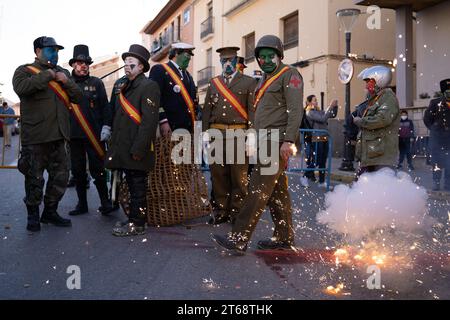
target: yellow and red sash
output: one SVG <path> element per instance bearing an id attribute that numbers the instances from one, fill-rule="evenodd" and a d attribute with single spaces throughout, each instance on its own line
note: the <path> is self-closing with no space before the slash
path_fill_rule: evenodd
<path id="1" fill-rule="evenodd" d="M 230 102 L 231 106 L 239 113 L 241 117 L 247 121 L 248 121 L 248 115 L 245 109 L 241 104 L 237 98 L 231 91 L 230 89 L 226 87 L 226 86 L 220 78 L 221 77 L 217 77 L 213 79 L 212 78 L 213 85 L 214 84 L 219 92 L 222 96 L 224 98 L 229 102 Z"/>
<path id="2" fill-rule="evenodd" d="M 119 97 L 119 101 L 122 108 L 126 114 L 130 117 L 132 121 L 139 125 L 142 123 L 142 118 L 139 112 L 125 97 L 122 92 L 120 92 Z M 151 145 L 151 150 L 153 153 L 154 149 L 154 145 L 152 140 Z"/>
<path id="3" fill-rule="evenodd" d="M 255 110 L 256 109 L 261 99 L 264 95 L 266 91 L 270 86 L 271 84 L 281 77 L 281 75 L 288 71 L 290 68 L 287 66 L 286 66 L 283 68 L 276 74 L 264 82 L 260 89 L 258 90 L 255 101 L 254 106 Z"/>
<path id="4" fill-rule="evenodd" d="M 138 125 L 140 125 L 142 121 L 142 120 L 141 116 L 139 112 L 125 97 L 122 92 L 120 92 L 119 97 L 119 101 L 122 108 L 125 112 L 131 119 L 134 122 Z"/>
<path id="5" fill-rule="evenodd" d="M 50 89 L 59 97 L 67 108 L 71 111 L 96 152 L 101 159 L 104 159 L 105 153 L 103 147 L 97 138 L 90 124 L 85 117 L 81 110 L 80 105 L 71 103 L 68 95 L 64 89 L 62 88 L 60 84 L 53 80 L 52 79 L 49 83 Z M 40 74 L 41 70 L 33 66 L 27 66 L 27 68 L 35 74 Z"/>
<path id="6" fill-rule="evenodd" d="M 191 117 L 192 123 L 193 128 L 195 124 L 195 111 L 194 102 L 180 78 L 173 70 L 168 64 L 161 64 L 172 79 L 180 88 L 182 96 L 185 102 Z"/>

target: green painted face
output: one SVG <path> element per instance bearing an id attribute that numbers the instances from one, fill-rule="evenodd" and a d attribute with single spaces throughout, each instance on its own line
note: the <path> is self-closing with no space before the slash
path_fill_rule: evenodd
<path id="1" fill-rule="evenodd" d="M 264 48 L 259 51 L 258 61 L 260 66 L 264 73 L 269 74 L 273 73 L 276 70 L 280 63 L 280 58 L 279 58 L 277 53 L 274 49 L 268 48 Z"/>
<path id="2" fill-rule="evenodd" d="M 191 55 L 187 52 L 183 52 L 179 54 L 178 54 L 175 59 L 177 64 L 181 69 L 186 70 L 188 67 L 191 59 Z"/>

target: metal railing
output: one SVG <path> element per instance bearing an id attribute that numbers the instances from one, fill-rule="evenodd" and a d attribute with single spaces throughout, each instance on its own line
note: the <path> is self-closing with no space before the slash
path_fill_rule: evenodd
<path id="1" fill-rule="evenodd" d="M 1 146 L 1 158 L 0 169 L 17 169 L 17 160 L 19 157 L 21 145 L 20 144 L 20 128 L 19 131 L 19 137 L 17 145 L 16 157 L 12 157 L 15 159 L 9 159 L 8 162 L 9 164 L 5 165 L 5 157 L 7 148 L 5 144 L 5 135 L 7 134 L 11 134 L 10 140 L 11 138 L 12 140 L 12 133 L 6 133 L 7 128 L 5 124 L 4 123 L 4 119 L 12 118 L 16 120 L 16 121 L 20 119 L 20 116 L 14 115 L 0 115 L 0 120 L 3 120 L 2 129 L 3 134 Z M 11 141 L 11 151 L 15 151 L 15 146 L 14 146 Z M 16 160 L 16 164 L 14 166 L 12 160 Z M 15 126 L 13 128 L 15 131 Z"/>
<path id="2" fill-rule="evenodd" d="M 331 172 L 332 165 L 333 145 L 333 139 L 328 130 L 320 129 L 300 129 L 300 138 L 301 152 L 300 167 L 294 168 L 288 166 L 288 172 L 313 172 L 317 171 L 326 173 L 326 178 L 327 192 L 330 188 Z M 319 134 L 321 136 L 326 136 L 328 143 L 327 164 L 325 168 L 317 168 L 316 166 L 318 162 L 318 144 L 312 141 L 310 147 L 316 148 L 313 153 L 314 157 L 309 159 L 310 153 L 306 151 L 305 134 L 308 133 L 312 136 Z M 309 167 L 304 167 L 308 159 L 311 164 Z"/>
<path id="3" fill-rule="evenodd" d="M 210 67 L 207 67 L 198 71 L 197 82 L 198 87 L 208 84 L 209 82 L 212 78 L 214 74 L 214 67 L 212 66 L 208 66 Z"/>
<path id="4" fill-rule="evenodd" d="M 211 16 L 201 23 L 201 33 L 200 35 L 201 39 L 202 39 L 210 34 L 212 34 L 214 31 L 213 24 L 214 20 L 212 16 Z"/>
<path id="5" fill-rule="evenodd" d="M 332 162 L 333 148 L 333 139 L 328 130 L 320 129 L 300 129 L 300 152 L 301 156 L 300 161 L 300 167 L 291 167 L 291 158 L 288 165 L 287 172 L 310 172 L 321 171 L 326 173 L 326 181 L 327 191 L 331 190 L 330 189 L 331 175 Z M 314 167 L 305 167 L 306 161 L 309 154 L 307 153 L 305 141 L 305 133 L 308 133 L 312 135 L 318 134 L 321 136 L 326 136 L 328 143 L 328 148 L 327 159 L 325 168 L 318 168 L 314 165 Z M 318 163 L 318 143 L 311 142 L 315 149 L 314 156 L 312 160 L 314 164 Z M 210 171 L 208 164 L 204 161 L 201 166 L 201 171 Z"/>
<path id="6" fill-rule="evenodd" d="M 157 39 L 159 40 L 154 40 L 151 47 L 151 53 L 154 54 L 155 54 L 161 50 L 165 47 L 171 45 L 173 42 L 173 37 L 171 33 L 167 33 L 162 36 Z"/>

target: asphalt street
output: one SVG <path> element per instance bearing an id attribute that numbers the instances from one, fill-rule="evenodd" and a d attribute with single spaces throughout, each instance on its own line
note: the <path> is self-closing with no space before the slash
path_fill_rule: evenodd
<path id="1" fill-rule="evenodd" d="M 424 240 L 437 244 L 430 250 L 425 250 L 403 282 L 391 284 L 390 274 L 381 277 L 382 289 L 369 290 L 365 282 L 369 276 L 366 272 L 350 266 L 337 266 L 332 252 L 343 244 L 340 236 L 332 234 L 326 226 L 318 225 L 315 218 L 317 213 L 324 208 L 324 190 L 314 186 L 306 190 L 299 186 L 299 175 L 290 174 L 290 189 L 294 204 L 294 221 L 298 251 L 289 253 L 265 252 L 256 250 L 256 241 L 271 236 L 272 224 L 269 214 L 265 213 L 258 225 L 247 253 L 244 257 L 229 256 L 223 253 L 210 238 L 213 233 L 224 234 L 230 230 L 229 224 L 216 227 L 207 225 L 208 216 L 179 226 L 161 228 L 149 227 L 145 235 L 131 238 L 119 238 L 112 236 L 111 231 L 116 222 L 125 218 L 120 210 L 105 218 L 96 212 L 99 202 L 93 183 L 88 193 L 90 214 L 72 218 L 72 228 L 65 228 L 43 225 L 41 232 L 29 233 L 26 229 L 26 210 L 23 200 L 23 176 L 16 170 L 0 170 L 0 299 L 206 299 L 256 299 L 260 300 L 287 299 L 450 299 L 448 224 L 450 207 L 447 201 L 429 200 L 429 213 L 440 227 L 421 235 Z M 59 208 L 60 214 L 64 216 L 76 205 L 76 191 L 72 188 L 67 190 Z M 79 267 L 81 288 L 70 290 L 66 284 L 73 273 L 67 273 L 69 266 Z M 326 291 L 327 286 L 336 286 L 341 283 L 345 285 L 343 290 L 336 295 Z"/>

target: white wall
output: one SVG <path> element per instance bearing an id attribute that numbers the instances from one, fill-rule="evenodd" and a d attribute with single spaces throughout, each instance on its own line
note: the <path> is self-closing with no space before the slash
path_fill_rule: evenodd
<path id="1" fill-rule="evenodd" d="M 450 78 L 450 1 L 447 1 L 417 13 L 416 29 L 417 35 L 416 49 L 417 59 L 417 96 L 422 93 L 428 93 L 432 98 L 435 91 L 440 91 L 439 82 L 444 79 Z"/>

